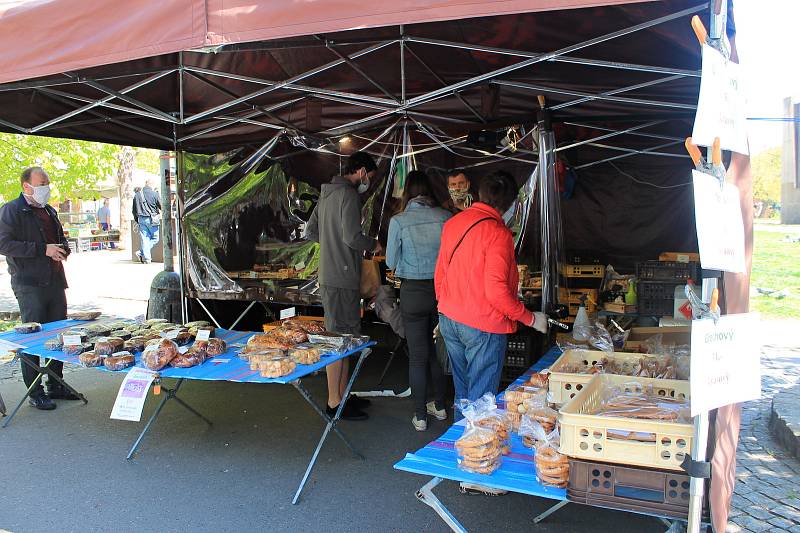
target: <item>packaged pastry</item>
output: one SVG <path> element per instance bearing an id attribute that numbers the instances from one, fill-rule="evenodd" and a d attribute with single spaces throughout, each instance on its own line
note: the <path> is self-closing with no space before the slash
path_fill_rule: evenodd
<path id="1" fill-rule="evenodd" d="M 547 388 L 549 380 L 549 372 L 539 372 L 531 375 L 528 381 L 528 384 L 535 387 L 542 387 Z"/>
<path id="2" fill-rule="evenodd" d="M 227 351 L 227 346 L 224 340 L 217 338 L 212 338 L 202 341 L 196 340 L 192 346 L 203 349 L 207 352 L 209 358 L 221 355 Z"/>
<path id="3" fill-rule="evenodd" d="M 196 347 L 191 347 L 183 353 L 179 353 L 171 360 L 169 364 L 174 367 L 181 368 L 188 368 L 202 364 L 206 360 L 207 355 L 204 349 Z"/>
<path id="4" fill-rule="evenodd" d="M 281 349 L 286 350 L 294 346 L 294 343 L 289 342 L 281 337 L 270 334 L 256 334 L 249 339 L 245 348 L 243 351 L 252 352 L 261 351 L 265 349 Z"/>
<path id="5" fill-rule="evenodd" d="M 189 332 L 193 337 L 197 338 L 199 333 L 203 331 L 208 331 L 208 338 L 214 338 L 216 330 L 215 327 L 208 325 L 210 326 L 205 326 L 193 327 L 189 328 Z"/>
<path id="6" fill-rule="evenodd" d="M 42 324 L 35 322 L 31 322 L 27 323 L 22 323 L 13 327 L 14 331 L 19 334 L 28 334 L 38 332 L 42 330 Z"/>
<path id="7" fill-rule="evenodd" d="M 270 378 L 279 378 L 290 374 L 296 369 L 296 363 L 286 356 L 277 356 L 273 357 L 259 357 L 259 369 L 261 377 Z"/>
<path id="8" fill-rule="evenodd" d="M 266 349 L 259 352 L 251 353 L 249 357 L 250 368 L 252 371 L 256 371 L 260 370 L 259 362 L 263 359 L 268 359 L 285 357 L 286 353 L 282 350 L 278 349 Z"/>
<path id="9" fill-rule="evenodd" d="M 146 346 L 142 354 L 141 361 L 144 366 L 151 370 L 160 370 L 169 364 L 178 354 L 178 346 L 174 341 L 167 339 L 163 339 L 157 344 Z"/>
<path id="10" fill-rule="evenodd" d="M 63 348 L 63 341 L 59 337 L 55 337 L 46 341 L 45 341 L 44 345 L 45 349 L 52 351 L 61 351 Z"/>
<path id="11" fill-rule="evenodd" d="M 64 345 L 62 350 L 64 354 L 69 355 L 77 355 L 92 349 L 92 345 L 89 343 L 83 343 L 79 344 L 74 344 Z"/>
<path id="12" fill-rule="evenodd" d="M 66 338 L 70 338 L 67 340 L 70 340 L 69 344 L 77 344 L 78 339 L 80 343 L 84 343 L 89 342 L 89 336 L 85 329 L 72 329 L 66 331 L 59 334 L 58 337 L 61 341 L 63 345 Z"/>
<path id="13" fill-rule="evenodd" d="M 103 366 L 104 362 L 103 357 L 98 355 L 93 351 L 89 350 L 84 352 L 79 355 L 79 361 L 82 366 L 87 367 L 96 367 Z"/>
<path id="14" fill-rule="evenodd" d="M 534 459 L 537 479 L 544 485 L 560 488 L 566 488 L 569 480 L 569 465 L 568 458 L 559 452 L 560 438 L 558 429 L 554 429 L 552 432 L 546 433 L 542 427 L 539 426 L 534 429 L 535 451 Z"/>
<path id="15" fill-rule="evenodd" d="M 190 329 L 195 328 L 199 328 L 210 327 L 211 323 L 207 321 L 203 321 L 201 320 L 199 321 L 194 321 L 184 324 L 184 327 Z"/>
<path id="16" fill-rule="evenodd" d="M 111 330 L 107 325 L 102 323 L 92 324 L 85 327 L 84 329 L 85 333 L 91 337 L 110 336 Z"/>
<path id="17" fill-rule="evenodd" d="M 166 324 L 168 321 L 165 319 L 160 319 L 154 318 L 156 319 L 151 319 L 145 320 L 144 324 L 150 327 L 158 325 Z"/>
<path id="18" fill-rule="evenodd" d="M 295 328 L 303 330 L 308 334 L 313 334 L 325 332 L 324 326 L 319 321 L 309 320 L 287 319 L 282 322 L 282 326 Z"/>
<path id="19" fill-rule="evenodd" d="M 603 390 L 603 396 L 597 408 L 588 414 L 603 415 L 601 416 L 654 420 L 665 422 L 680 422 L 685 423 L 691 421 L 689 400 L 659 395 L 650 384 L 632 381 L 621 385 Z"/>
<path id="20" fill-rule="evenodd" d="M 143 351 L 147 342 L 147 338 L 140 336 L 135 336 L 124 342 L 124 349 L 131 352 L 139 352 Z"/>
<path id="21" fill-rule="evenodd" d="M 308 365 L 315 364 L 321 359 L 322 351 L 318 348 L 312 346 L 314 345 L 299 345 L 288 351 L 288 355 L 298 364 Z"/>
<path id="22" fill-rule="evenodd" d="M 542 426 L 545 432 L 550 433 L 555 429 L 557 422 L 558 412 L 551 408 L 546 406 L 541 406 L 529 407 L 524 404 L 520 408 L 523 421 L 528 418 Z"/>
<path id="23" fill-rule="evenodd" d="M 474 402 L 462 400 L 456 403 L 466 420 L 466 425 L 463 435 L 455 443 L 458 468 L 465 471 L 483 474 L 492 474 L 501 464 L 504 444 L 501 440 L 502 433 L 498 432 L 496 427 L 486 421 L 486 419 L 496 421 L 495 417 L 497 409 L 492 395 L 488 393 Z"/>
<path id="24" fill-rule="evenodd" d="M 268 335 L 286 342 L 292 345 L 309 341 L 308 340 L 308 334 L 302 329 L 295 327 L 281 326 L 267 333 Z"/>
<path id="25" fill-rule="evenodd" d="M 103 363 L 108 370 L 116 371 L 128 368 L 134 365 L 135 361 L 134 355 L 126 351 L 119 351 L 103 358 Z"/>
<path id="26" fill-rule="evenodd" d="M 194 336 L 188 331 L 181 331 L 172 339 L 180 346 L 191 344 L 194 340 Z"/>
<path id="27" fill-rule="evenodd" d="M 124 340 L 118 337 L 104 337 L 97 340 L 94 345 L 94 351 L 99 355 L 110 355 L 116 352 L 123 350 L 124 344 Z"/>
<path id="28" fill-rule="evenodd" d="M 68 314 L 67 317 L 72 320 L 87 321 L 94 320 L 101 316 L 102 312 L 98 311 L 84 311 L 80 312 L 73 312 Z"/>

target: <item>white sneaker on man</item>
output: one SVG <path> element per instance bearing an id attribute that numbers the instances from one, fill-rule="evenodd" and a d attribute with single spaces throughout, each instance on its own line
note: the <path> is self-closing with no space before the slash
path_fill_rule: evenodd
<path id="1" fill-rule="evenodd" d="M 438 420 L 442 421 L 447 419 L 447 413 L 445 409 L 440 410 L 436 408 L 434 400 L 426 404 L 427 414 L 434 417 Z"/>
<path id="2" fill-rule="evenodd" d="M 420 432 L 428 430 L 427 429 L 427 420 L 423 419 L 424 420 L 418 420 L 415 414 L 412 418 L 412 425 L 414 426 L 415 430 Z"/>

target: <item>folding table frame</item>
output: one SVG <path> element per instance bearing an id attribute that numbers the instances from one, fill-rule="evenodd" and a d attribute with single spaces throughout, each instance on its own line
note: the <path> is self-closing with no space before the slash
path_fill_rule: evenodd
<path id="1" fill-rule="evenodd" d="M 40 366 L 32 361 L 28 358 L 17 355 L 10 364 L 19 359 L 25 364 L 37 371 L 37 376 L 20 401 L 8 417 L 4 422 L 2 427 L 4 428 L 9 425 L 18 411 L 30 396 L 32 392 L 40 383 L 45 375 L 49 375 L 49 379 L 54 379 L 70 392 L 78 397 L 85 405 L 89 402 L 83 395 L 67 383 L 62 377 L 58 375 L 49 367 L 55 359 L 45 358 L 45 364 Z M 5 416 L 5 406 L 0 397 L 0 410 Z"/>
<path id="2" fill-rule="evenodd" d="M 302 377 L 290 382 L 314 410 L 326 423 L 325 427 L 299 485 L 292 500 L 292 504 L 297 504 L 301 494 L 315 465 L 321 450 L 330 432 L 334 432 L 357 458 L 364 460 L 364 456 L 358 452 L 339 429 L 337 425 L 340 420 L 345 403 L 341 402 L 335 414 L 332 418 L 316 403 L 310 393 L 302 383 Z M 187 410 L 211 426 L 212 422 L 177 396 L 178 391 L 186 378 L 178 378 L 174 388 L 167 388 L 162 386 L 162 392 L 164 396 L 135 441 L 126 458 L 130 460 L 136 452 L 142 440 L 169 400 L 174 399 Z M 371 352 L 371 348 L 367 347 L 358 352 L 359 358 L 350 376 L 343 398 L 347 398 L 366 358 Z"/>

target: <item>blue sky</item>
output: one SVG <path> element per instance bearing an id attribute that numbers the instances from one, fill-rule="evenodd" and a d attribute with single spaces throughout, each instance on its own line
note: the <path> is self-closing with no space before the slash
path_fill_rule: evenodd
<path id="1" fill-rule="evenodd" d="M 800 0 L 734 0 L 734 6 L 737 29 L 737 47 L 744 76 L 745 90 L 747 94 L 747 113 L 749 117 L 780 117 L 783 113 L 783 98 L 790 96 L 800 97 L 800 46 L 798 22 L 800 18 Z M 758 122 L 750 121 L 748 131 L 752 154 L 781 144 L 783 123 L 777 122 Z"/>

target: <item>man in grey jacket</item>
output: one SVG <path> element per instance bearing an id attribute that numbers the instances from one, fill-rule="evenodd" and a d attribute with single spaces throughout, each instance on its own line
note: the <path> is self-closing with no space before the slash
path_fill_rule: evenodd
<path id="1" fill-rule="evenodd" d="M 318 277 L 325 316 L 325 326 L 327 330 L 340 333 L 359 334 L 361 325 L 360 308 L 360 292 L 361 264 L 364 252 L 379 251 L 381 247 L 377 240 L 363 234 L 361 226 L 361 204 L 359 193 L 365 193 L 378 168 L 371 156 L 363 152 L 356 152 L 349 156 L 343 176 L 335 176 L 330 183 L 322 184 L 319 201 L 308 222 L 306 229 L 306 238 L 320 243 L 320 256 Z M 327 410 L 329 417 L 334 415 L 341 401 L 347 401 L 341 416 L 348 420 L 364 420 L 368 415 L 361 410 L 369 405 L 369 401 L 352 396 L 348 399 L 342 398 L 349 378 L 349 362 L 345 359 L 327 366 L 328 397 Z"/>

